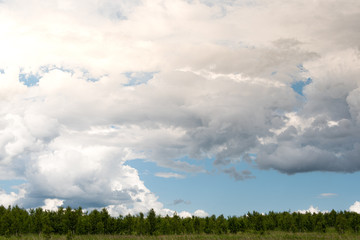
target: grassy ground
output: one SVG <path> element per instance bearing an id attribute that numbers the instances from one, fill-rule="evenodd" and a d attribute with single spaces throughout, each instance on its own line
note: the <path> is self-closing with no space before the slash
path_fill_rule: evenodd
<path id="1" fill-rule="evenodd" d="M 233 240 L 237 239 L 242 240 L 271 240 L 294 239 L 303 239 L 314 240 L 312 239 L 333 240 L 337 239 L 346 240 L 360 240 L 360 234 L 356 234 L 358 235 L 348 233 L 341 235 L 334 233 L 327 233 L 323 234 L 319 233 L 298 233 L 276 232 L 268 232 L 262 235 L 254 233 L 241 233 L 234 235 L 230 234 L 226 235 L 180 235 L 158 236 L 131 236 L 109 235 L 93 235 L 73 236 L 72 240 L 128 240 L 132 239 L 137 240 L 153 240 L 157 239 L 162 240 L 220 240 Z M 11 239 L 38 240 L 42 240 L 46 238 L 36 235 L 24 235 L 16 237 L 14 236 L 8 238 L 0 237 L 0 240 Z M 57 240 L 67 240 L 66 236 L 59 236 L 53 235 L 50 239 Z"/>

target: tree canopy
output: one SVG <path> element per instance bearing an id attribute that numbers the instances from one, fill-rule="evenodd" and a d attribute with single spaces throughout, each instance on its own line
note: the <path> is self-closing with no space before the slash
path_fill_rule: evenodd
<path id="1" fill-rule="evenodd" d="M 247 231 L 263 233 L 263 232 L 276 230 L 290 232 L 325 232 L 330 228 L 334 228 L 340 234 L 347 232 L 359 233 L 360 227 L 360 215 L 354 212 L 343 211 L 337 212 L 333 210 L 327 213 L 310 213 L 270 212 L 266 214 L 262 214 L 255 211 L 242 216 L 230 216 L 226 218 L 222 215 L 218 216 L 213 215 L 208 217 L 202 218 L 194 216 L 186 218 L 180 218 L 176 213 L 172 216 L 159 216 L 152 208 L 147 214 L 140 213 L 136 215 L 131 215 L 112 217 L 105 208 L 101 210 L 94 210 L 90 212 L 84 212 L 82 208 L 73 209 L 69 207 L 65 209 L 61 207 L 56 211 L 49 211 L 41 208 L 26 210 L 17 206 L 5 208 L 4 206 L 0 206 L 0 235 L 6 236 L 26 234 L 30 233 L 47 235 L 54 234 L 80 235 L 87 234 L 110 234 L 133 235 L 155 235 L 186 234 L 234 234 Z"/>

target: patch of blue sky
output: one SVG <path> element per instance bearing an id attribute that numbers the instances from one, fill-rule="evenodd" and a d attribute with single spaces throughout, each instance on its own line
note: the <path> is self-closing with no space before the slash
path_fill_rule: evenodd
<path id="1" fill-rule="evenodd" d="M 129 82 L 123 85 L 125 86 L 134 86 L 142 84 L 146 84 L 148 81 L 152 79 L 157 72 L 127 72 L 123 74 L 127 77 L 128 81 Z"/>
<path id="2" fill-rule="evenodd" d="M 40 77 L 38 74 L 26 73 L 20 73 L 19 76 L 19 81 L 23 83 L 25 85 L 29 87 L 36 86 L 38 84 Z"/>
<path id="3" fill-rule="evenodd" d="M 294 91 L 301 96 L 304 97 L 303 91 L 306 86 L 312 83 L 312 79 L 309 77 L 305 79 L 299 79 L 298 77 L 294 76 L 292 76 L 293 80 L 293 82 L 291 85 L 291 87 L 293 90 Z M 302 64 L 298 64 L 297 67 L 299 71 L 300 74 L 307 73 L 308 71 Z"/>
<path id="4" fill-rule="evenodd" d="M 86 78 L 86 81 L 91 82 L 98 82 L 102 76 L 98 77 L 95 77 L 89 74 L 88 71 L 84 71 L 83 73 L 85 78 Z"/>
<path id="5" fill-rule="evenodd" d="M 95 82 L 99 81 L 99 78 L 87 78 L 87 81 L 91 82 Z"/>
<path id="6" fill-rule="evenodd" d="M 0 69 L 0 74 L 4 74 L 5 73 L 4 69 Z"/>
<path id="7" fill-rule="evenodd" d="M 301 72 L 308 72 L 308 70 L 302 65 L 304 64 L 298 64 L 297 67 L 300 71 Z"/>
<path id="8" fill-rule="evenodd" d="M 128 19 L 126 15 L 125 15 L 120 11 L 116 11 L 114 15 L 115 19 L 120 20 L 120 21 L 127 20 Z"/>
<path id="9" fill-rule="evenodd" d="M 21 185 L 27 182 L 25 180 L 21 180 L 15 179 L 13 180 L 0 180 L 0 188 L 5 191 L 5 192 L 9 194 L 9 193 L 13 192 L 18 193 L 18 191 L 17 186 Z"/>
<path id="10" fill-rule="evenodd" d="M 26 73 L 22 71 L 19 75 L 19 81 L 23 83 L 25 85 L 29 87 L 32 87 L 37 85 L 40 79 L 44 73 L 47 73 L 53 70 L 58 70 L 72 74 L 76 73 L 75 72 L 74 70 L 62 67 L 54 66 L 42 66 L 37 73 L 33 74 L 35 73 L 29 72 L 31 73 Z M 97 82 L 100 78 L 92 76 L 87 70 L 82 70 L 83 74 L 87 81 L 93 82 Z M 5 73 L 3 72 L 5 71 L 0 69 L 0 73 Z"/>
<path id="11" fill-rule="evenodd" d="M 91 75 L 89 71 L 85 69 L 81 69 L 81 71 L 83 75 L 89 83 L 90 82 L 95 82 L 99 81 L 101 77 L 106 76 L 107 75 L 100 76 L 100 77 Z"/>
<path id="12" fill-rule="evenodd" d="M 75 73 L 74 70 L 68 68 L 56 66 L 54 65 L 49 65 L 45 66 L 42 66 L 40 67 L 40 71 L 43 73 L 47 73 L 53 70 L 60 70 L 64 72 L 67 72 L 73 74 Z"/>
<path id="13" fill-rule="evenodd" d="M 59 71 L 70 73 L 71 75 L 75 74 L 75 70 L 69 68 L 61 67 L 53 65 L 47 65 L 49 66 L 44 66 L 40 67 L 40 71 L 39 72 L 43 73 L 41 74 L 47 73 L 53 70 L 61 70 Z M 85 78 L 86 78 L 86 80 L 91 82 L 95 82 L 99 81 L 101 77 L 106 76 L 106 75 L 101 76 L 99 77 L 91 75 L 88 70 L 84 69 L 80 69 L 80 70 Z"/>
<path id="14" fill-rule="evenodd" d="M 312 79 L 310 78 L 308 78 L 304 81 L 295 81 L 295 82 L 291 84 L 291 88 L 297 93 L 302 96 L 304 96 L 303 93 L 303 91 L 304 87 L 312 83 Z"/>

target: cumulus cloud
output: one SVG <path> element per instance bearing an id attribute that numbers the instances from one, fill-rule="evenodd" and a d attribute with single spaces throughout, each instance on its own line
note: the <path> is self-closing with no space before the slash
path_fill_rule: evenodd
<path id="1" fill-rule="evenodd" d="M 192 214 L 186 211 L 183 211 L 178 214 L 180 216 L 178 217 L 185 218 L 191 218 L 192 216 Z"/>
<path id="2" fill-rule="evenodd" d="M 336 55 L 330 54 L 317 61 L 308 62 L 308 72 L 305 74 L 311 74 L 313 82 L 304 88 L 304 93 L 306 97 L 306 101 L 300 111 L 283 115 L 284 126 L 272 129 L 273 133 L 272 142 L 262 145 L 263 149 L 260 153 L 257 161 L 260 166 L 264 168 L 271 167 L 287 173 L 293 173 L 311 171 L 327 171 L 350 172 L 358 171 L 360 167 L 356 157 L 359 152 L 359 123 L 357 119 L 357 109 L 352 102 L 356 102 L 354 93 L 358 91 L 360 81 L 354 76 L 360 72 L 357 66 L 360 62 L 358 51 L 348 49 L 343 51 L 339 51 Z"/>
<path id="3" fill-rule="evenodd" d="M 59 209 L 57 208 L 62 206 L 64 201 L 59 199 L 45 199 L 44 202 L 45 205 L 41 207 L 42 209 L 52 211 L 56 211 Z"/>
<path id="4" fill-rule="evenodd" d="M 358 201 L 357 201 L 352 205 L 350 206 L 349 211 L 359 213 L 360 215 L 360 202 Z"/>
<path id="5" fill-rule="evenodd" d="M 178 215 L 182 218 L 189 218 L 187 217 L 191 218 L 192 216 L 199 217 L 203 218 L 209 216 L 209 214 L 203 210 L 199 210 L 201 209 L 197 210 L 193 213 L 191 214 L 190 212 L 184 211 L 180 212 Z"/>
<path id="6" fill-rule="evenodd" d="M 164 213 L 168 212 L 140 178 L 137 170 L 127 164 L 133 159 L 145 159 L 170 170 L 156 176 L 182 178 L 187 173 L 204 173 L 208 171 L 198 163 L 207 159 L 214 159 L 214 168 L 236 180 L 245 180 L 254 177 L 248 169 L 238 169 L 237 164 L 243 160 L 260 169 L 273 169 L 289 174 L 311 171 L 353 172 L 360 170 L 358 158 L 360 154 L 360 74 L 359 33 L 358 29 L 360 2 L 355 0 L 344 2 L 322 0 L 305 4 L 301 1 L 188 1 L 176 0 L 154 1 L 49 1 L 41 3 L 30 0 L 3 1 L 0 5 L 0 27 L 3 31 L 0 43 L 0 175 L 2 179 L 26 179 L 22 195 L 4 195 L 7 203 L 17 203 L 25 207 L 41 206 L 45 199 L 62 199 L 63 204 L 93 208 L 106 206 L 113 214 L 146 212 L 151 208 Z M 18 76 L 31 76 L 37 77 L 36 85 L 26 86 Z M 310 82 L 302 90 L 302 96 L 290 87 L 297 82 Z"/>
<path id="7" fill-rule="evenodd" d="M 209 214 L 203 210 L 199 209 L 200 210 L 196 210 L 193 215 L 197 217 L 205 217 L 209 216 Z"/>
<path id="8" fill-rule="evenodd" d="M 316 207 L 310 206 L 309 209 L 305 210 L 298 210 L 297 212 L 301 213 L 302 214 L 310 213 L 312 214 L 316 214 L 320 212 L 321 211 L 317 208 L 319 207 Z"/>
<path id="9" fill-rule="evenodd" d="M 18 193 L 13 192 L 7 193 L 4 190 L 0 189 L 0 205 L 5 206 L 5 207 L 17 205 L 19 202 L 19 200 L 25 196 L 25 190 L 20 188 Z"/>

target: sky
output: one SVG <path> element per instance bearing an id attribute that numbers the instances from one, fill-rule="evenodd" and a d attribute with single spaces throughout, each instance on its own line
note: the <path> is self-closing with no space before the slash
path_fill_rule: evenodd
<path id="1" fill-rule="evenodd" d="M 177 213 L 181 216 L 242 215 L 248 212 L 290 211 L 311 212 L 342 210 L 360 212 L 360 99 L 360 2 L 356 0 L 271 0 L 47 0 L 0 0 L 0 204 L 54 210 L 61 206 L 81 207 L 87 210 L 106 208 L 114 216 L 147 212 L 152 208 L 160 215 Z"/>

